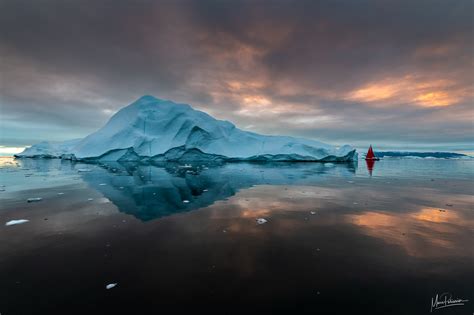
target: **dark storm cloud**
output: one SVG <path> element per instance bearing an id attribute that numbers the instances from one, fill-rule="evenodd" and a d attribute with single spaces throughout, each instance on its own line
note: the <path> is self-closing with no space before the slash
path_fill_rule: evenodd
<path id="1" fill-rule="evenodd" d="M 444 147 L 456 142 L 462 149 L 472 144 L 473 56 L 473 2 L 469 1 L 126 1 L 7 1 L 0 2 L 0 46 L 2 145 L 26 145 L 41 139 L 64 139 L 84 136 L 103 124 L 114 111 L 144 94 L 190 103 L 219 117 L 233 121 L 239 126 L 266 133 L 289 133 L 337 143 L 348 142 L 362 145 L 374 141 L 400 146 L 417 144 Z"/>

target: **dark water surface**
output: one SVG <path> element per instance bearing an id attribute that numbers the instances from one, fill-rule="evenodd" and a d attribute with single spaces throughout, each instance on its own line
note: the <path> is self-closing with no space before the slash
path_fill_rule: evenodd
<path id="1" fill-rule="evenodd" d="M 15 160 L 3 157 L 0 162 L 0 244 L 0 311 L 1 315 L 20 314 L 172 314 L 186 310 L 191 314 L 203 312 L 222 314 L 430 314 L 432 299 L 447 292 L 455 299 L 470 300 L 461 305 L 432 310 L 432 314 L 474 314 L 474 160 L 432 160 L 386 159 L 374 164 L 371 176 L 365 161 L 353 165 L 341 164 L 297 163 L 204 165 L 200 163 L 190 166 L 171 164 L 152 166 L 129 164 L 88 165 L 57 160 Z M 5 226 L 6 221 L 26 218 L 29 222 L 19 225 Z M 27 203 L 27 198 L 40 197 L 42 201 Z M 256 218 L 268 219 L 266 224 L 257 225 Z M 108 291 L 105 285 L 119 283 Z"/>

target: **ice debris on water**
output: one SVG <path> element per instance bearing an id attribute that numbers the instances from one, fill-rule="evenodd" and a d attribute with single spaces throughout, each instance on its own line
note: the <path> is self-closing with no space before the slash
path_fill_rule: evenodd
<path id="1" fill-rule="evenodd" d="M 189 203 L 191 201 L 187 200 L 183 200 L 183 203 Z"/>
<path id="2" fill-rule="evenodd" d="M 102 186 L 106 186 L 108 184 L 104 183 L 101 183 L 98 185 Z"/>
<path id="3" fill-rule="evenodd" d="M 257 218 L 256 221 L 258 225 L 263 224 L 268 222 L 266 219 L 262 218 Z"/>
<path id="4" fill-rule="evenodd" d="M 28 198 L 27 201 L 28 203 L 33 202 L 37 202 L 42 200 L 42 198 L 38 197 L 34 197 L 32 198 Z"/>
<path id="5" fill-rule="evenodd" d="M 6 224 L 4 225 L 8 226 L 22 224 L 30 221 L 26 219 L 20 219 L 18 220 L 13 220 L 6 222 Z"/>
<path id="6" fill-rule="evenodd" d="M 118 283 L 110 283 L 112 284 L 107 284 L 106 287 L 107 290 L 114 288 L 116 286 L 117 286 Z"/>
<path id="7" fill-rule="evenodd" d="M 93 198 L 89 198 L 86 200 L 90 201 L 93 201 Z"/>
<path id="8" fill-rule="evenodd" d="M 81 172 L 90 172 L 93 170 L 85 168 L 84 168 L 80 168 L 76 171 Z"/>
<path id="9" fill-rule="evenodd" d="M 317 213 L 314 211 L 310 211 L 311 216 L 312 215 L 315 215 Z"/>
<path id="10" fill-rule="evenodd" d="M 56 194 L 58 195 L 64 195 L 64 193 L 63 192 L 59 192 L 59 193 Z"/>

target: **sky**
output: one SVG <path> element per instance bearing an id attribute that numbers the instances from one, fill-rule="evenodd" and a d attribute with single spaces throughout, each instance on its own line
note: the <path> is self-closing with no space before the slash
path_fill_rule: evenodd
<path id="1" fill-rule="evenodd" d="M 380 149 L 474 151 L 474 24 L 474 1 L 401 0 L 345 1 L 234 0 L 100 1 L 0 0 L 0 153 L 47 140 L 57 141 L 83 137 L 103 126 L 115 112 L 145 94 L 189 104 L 218 118 L 231 121 L 242 129 L 267 134 L 282 134 L 310 138 L 338 145 L 348 143 L 360 148 L 371 144 Z"/>

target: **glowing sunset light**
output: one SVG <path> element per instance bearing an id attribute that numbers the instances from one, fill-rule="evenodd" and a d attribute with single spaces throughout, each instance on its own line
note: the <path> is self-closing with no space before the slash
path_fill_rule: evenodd
<path id="1" fill-rule="evenodd" d="M 430 92 L 425 94 L 419 95 L 419 96 L 415 98 L 415 101 L 423 106 L 429 107 L 444 106 L 448 106 L 452 105 L 460 100 L 460 98 L 451 95 L 446 92 L 442 91 L 438 91 L 440 92 Z"/>

